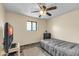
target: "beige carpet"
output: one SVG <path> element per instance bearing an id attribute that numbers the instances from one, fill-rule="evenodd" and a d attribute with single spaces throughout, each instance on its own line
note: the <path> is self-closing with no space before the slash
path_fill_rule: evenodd
<path id="1" fill-rule="evenodd" d="M 45 56 L 45 55 L 42 50 L 38 47 L 31 47 L 33 48 L 28 48 L 23 50 L 23 52 L 24 56 Z"/>

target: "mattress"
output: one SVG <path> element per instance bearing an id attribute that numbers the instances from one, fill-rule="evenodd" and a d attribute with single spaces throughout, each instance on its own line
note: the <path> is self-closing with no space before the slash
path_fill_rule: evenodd
<path id="1" fill-rule="evenodd" d="M 65 41 L 52 38 L 52 39 L 41 40 L 41 47 L 47 51 L 49 53 L 54 56 L 79 56 L 79 44 L 75 43 L 67 42 Z"/>

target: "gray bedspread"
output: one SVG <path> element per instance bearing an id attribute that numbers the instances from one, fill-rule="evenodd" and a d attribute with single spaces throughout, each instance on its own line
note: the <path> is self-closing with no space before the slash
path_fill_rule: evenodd
<path id="1" fill-rule="evenodd" d="M 51 55 L 56 56 L 79 56 L 79 44 L 75 43 L 67 42 L 62 40 L 54 39 L 55 38 L 51 39 L 41 40 L 41 47 L 51 54 Z"/>

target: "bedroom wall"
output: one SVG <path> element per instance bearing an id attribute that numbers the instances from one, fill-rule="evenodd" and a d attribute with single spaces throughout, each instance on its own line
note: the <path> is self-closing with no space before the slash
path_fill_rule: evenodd
<path id="1" fill-rule="evenodd" d="M 4 8 L 2 4 L 0 4 L 0 40 L 3 40 L 3 27 L 5 19 L 5 12 Z"/>
<path id="2" fill-rule="evenodd" d="M 30 17 L 19 14 L 11 12 L 6 12 L 6 16 L 7 22 L 9 22 L 12 26 L 13 24 L 14 30 L 14 42 L 18 42 L 21 44 L 19 45 L 24 45 L 32 43 L 35 43 L 40 41 L 46 28 L 45 29 L 46 25 L 46 20 L 42 20 Z M 26 22 L 29 21 L 36 21 L 37 23 L 37 27 L 38 25 L 37 30 L 36 32 L 30 32 L 26 30 Z"/>
<path id="3" fill-rule="evenodd" d="M 62 15 L 55 18 L 52 18 L 52 19 L 48 21 L 48 31 L 52 33 L 52 37 L 53 37 L 63 40 L 71 42 L 74 42 L 79 43 L 79 9 L 77 10 L 75 10 Z"/>

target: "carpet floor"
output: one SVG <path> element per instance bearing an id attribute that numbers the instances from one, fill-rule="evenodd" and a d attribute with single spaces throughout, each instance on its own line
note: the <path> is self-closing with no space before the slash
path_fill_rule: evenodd
<path id="1" fill-rule="evenodd" d="M 32 48 L 28 48 L 24 49 L 22 53 L 24 53 L 21 55 L 26 56 L 51 56 L 49 54 L 39 47 L 30 47 Z"/>

